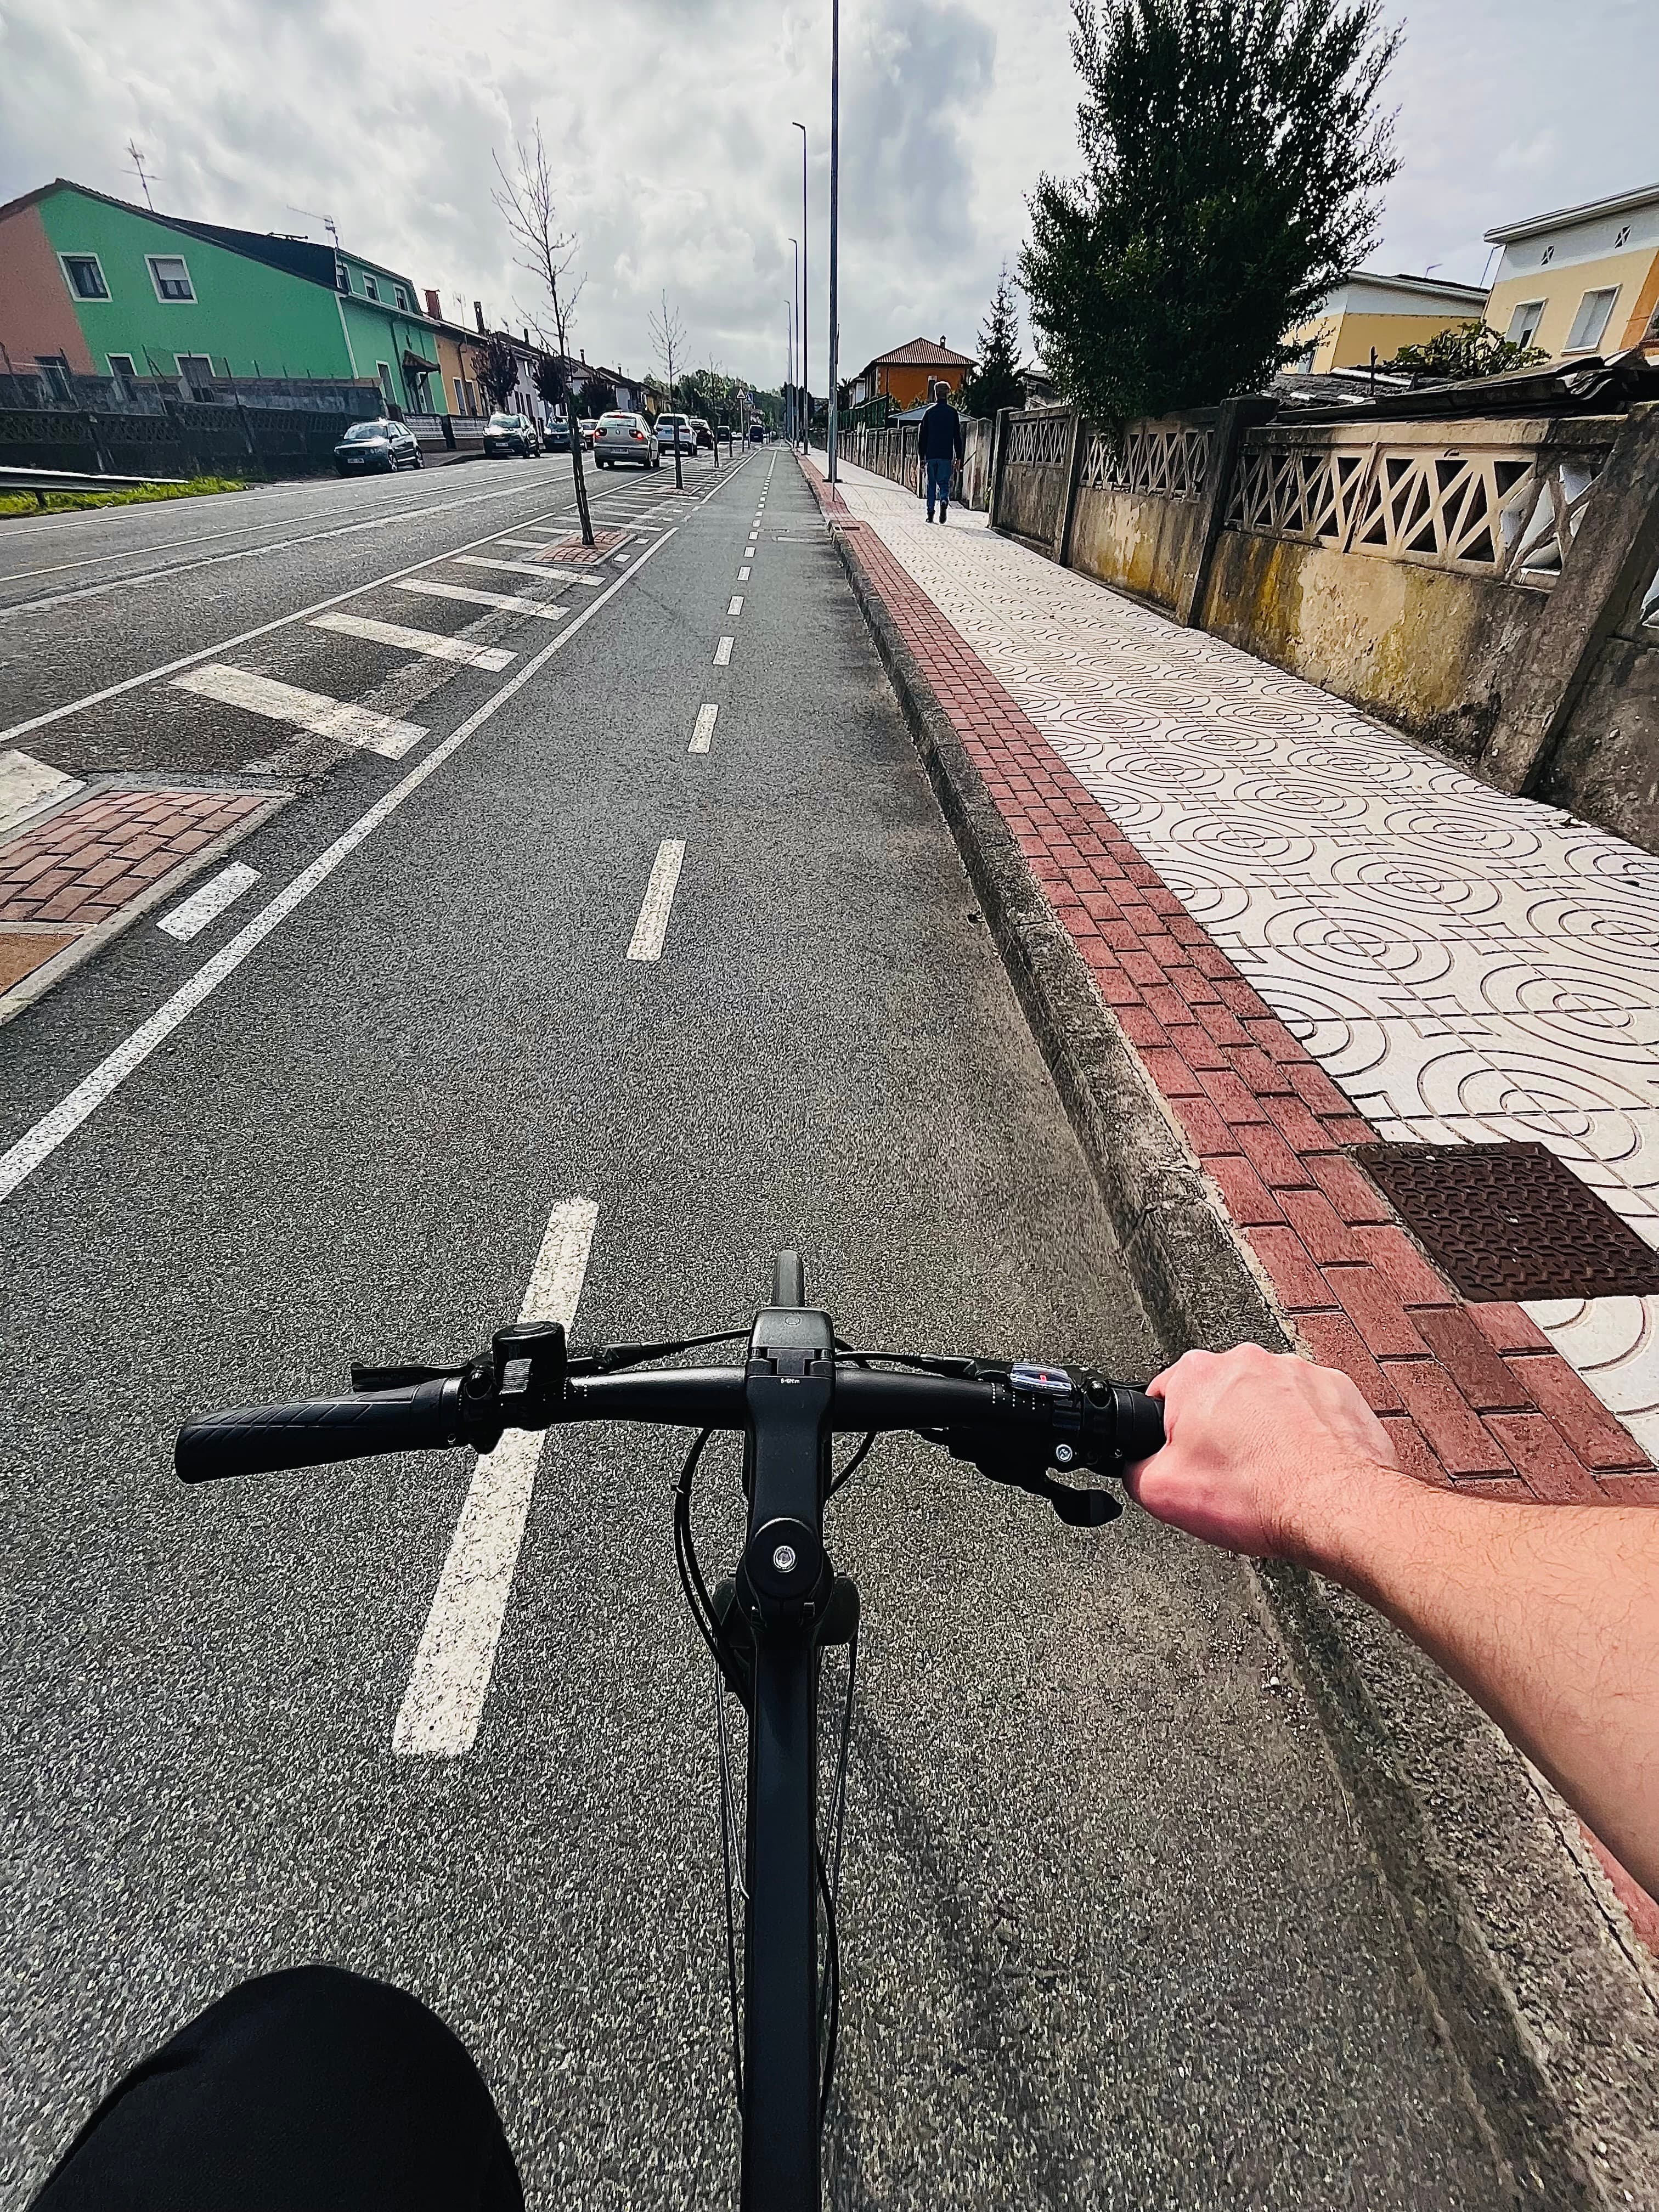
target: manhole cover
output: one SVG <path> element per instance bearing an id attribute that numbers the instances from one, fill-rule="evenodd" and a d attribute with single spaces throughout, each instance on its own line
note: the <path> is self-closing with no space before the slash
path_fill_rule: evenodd
<path id="1" fill-rule="evenodd" d="M 1584 1297 L 1659 1293 L 1659 1255 L 1542 1143 L 1442 1146 L 1376 1143 L 1355 1148 L 1354 1155 L 1461 1294 L 1474 1301 Z"/>

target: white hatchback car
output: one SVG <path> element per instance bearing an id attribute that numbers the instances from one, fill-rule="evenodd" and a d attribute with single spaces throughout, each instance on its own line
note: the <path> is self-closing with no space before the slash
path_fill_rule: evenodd
<path id="1" fill-rule="evenodd" d="M 665 412 L 659 415 L 656 422 L 656 437 L 659 451 L 673 452 L 678 445 L 680 451 L 695 454 L 696 451 L 696 436 L 690 418 L 684 414 Z"/>
<path id="2" fill-rule="evenodd" d="M 660 465 L 660 451 L 644 417 L 637 413 L 618 410 L 604 413 L 596 422 L 592 446 L 597 467 L 602 468 L 626 461 L 648 469 Z"/>

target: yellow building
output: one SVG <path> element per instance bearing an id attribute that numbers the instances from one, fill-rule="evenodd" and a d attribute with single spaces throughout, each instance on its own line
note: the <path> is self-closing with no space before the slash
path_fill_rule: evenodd
<path id="1" fill-rule="evenodd" d="M 1537 345 L 1554 358 L 1613 354 L 1639 345 L 1659 356 L 1659 185 L 1489 230 L 1486 239 L 1504 247 L 1486 314 L 1490 327 L 1516 343 Z"/>
<path id="2" fill-rule="evenodd" d="M 1379 363 L 1391 358 L 1402 345 L 1421 345 L 1449 328 L 1480 318 L 1488 303 L 1486 289 L 1426 277 L 1357 271 L 1322 303 L 1318 313 L 1285 338 L 1304 349 L 1291 368 L 1302 374 L 1325 374 L 1334 368 L 1370 367 L 1373 349 Z"/>

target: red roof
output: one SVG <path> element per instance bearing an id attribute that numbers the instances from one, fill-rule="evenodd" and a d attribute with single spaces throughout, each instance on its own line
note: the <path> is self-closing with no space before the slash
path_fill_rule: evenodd
<path id="1" fill-rule="evenodd" d="M 924 337 L 918 337 L 873 359 L 861 374 L 882 365 L 941 367 L 971 367 L 974 358 L 960 354 Z"/>

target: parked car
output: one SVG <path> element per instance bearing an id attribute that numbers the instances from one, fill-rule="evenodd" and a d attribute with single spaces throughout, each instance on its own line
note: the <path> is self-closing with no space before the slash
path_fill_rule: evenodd
<path id="1" fill-rule="evenodd" d="M 713 450 L 715 441 L 711 427 L 706 418 L 694 417 L 690 419 L 695 435 L 697 447 Z"/>
<path id="2" fill-rule="evenodd" d="M 404 424 L 383 417 L 355 423 L 334 448 L 335 465 L 339 475 L 374 471 L 391 472 L 402 466 L 422 467 L 423 459 L 418 442 Z"/>
<path id="3" fill-rule="evenodd" d="M 758 421 L 750 423 L 749 433 L 749 440 L 751 444 L 761 445 L 766 441 L 767 431 L 763 422 Z"/>
<path id="4" fill-rule="evenodd" d="M 696 437 L 689 418 L 683 414 L 665 412 L 657 416 L 655 429 L 659 451 L 681 451 L 696 453 Z"/>
<path id="5" fill-rule="evenodd" d="M 589 450 L 592 450 L 595 444 L 595 434 L 597 428 L 597 418 L 580 418 L 579 425 L 585 447 Z"/>
<path id="6" fill-rule="evenodd" d="M 602 415 L 596 422 L 593 449 L 596 466 L 601 469 L 623 461 L 647 468 L 660 465 L 660 451 L 644 417 L 638 413 L 615 410 Z"/>
<path id="7" fill-rule="evenodd" d="M 562 415 L 550 415 L 543 428 L 544 449 L 550 453 L 568 453 L 571 449 L 571 435 L 568 420 Z"/>
<path id="8" fill-rule="evenodd" d="M 505 455 L 515 453 L 526 458 L 542 452 L 542 441 L 536 426 L 527 416 L 514 413 L 497 412 L 489 417 L 484 430 L 483 448 L 486 455 Z"/>

